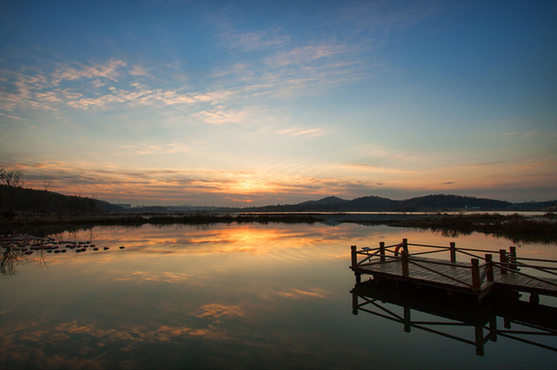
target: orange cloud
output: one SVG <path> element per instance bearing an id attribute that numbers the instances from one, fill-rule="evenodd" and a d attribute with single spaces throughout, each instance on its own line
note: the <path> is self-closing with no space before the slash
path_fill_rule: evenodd
<path id="1" fill-rule="evenodd" d="M 27 187 L 57 191 L 65 194 L 86 196 L 121 202 L 148 204 L 237 205 L 250 202 L 255 205 L 290 203 L 327 196 L 332 194 L 350 198 L 367 195 L 393 196 L 387 193 L 414 195 L 443 192 L 454 192 L 480 196 L 493 189 L 524 189 L 545 188 L 557 182 L 557 175 L 553 169 L 557 164 L 556 160 L 466 164 L 419 170 L 361 164 L 351 164 L 333 163 L 315 167 L 314 171 L 320 172 L 319 178 L 309 173 L 303 175 L 282 167 L 269 170 L 247 170 L 161 169 L 122 169 L 110 164 L 100 166 L 94 163 L 44 162 L 21 162 L 12 164 L 12 168 L 23 171 Z M 195 150 L 188 147 L 172 143 L 165 146 L 131 146 L 127 148 L 148 155 L 156 152 L 169 154 Z"/>

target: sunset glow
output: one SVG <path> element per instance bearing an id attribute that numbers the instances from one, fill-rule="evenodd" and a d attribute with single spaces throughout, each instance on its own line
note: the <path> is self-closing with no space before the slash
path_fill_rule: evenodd
<path id="1" fill-rule="evenodd" d="M 306 2 L 286 7 L 277 2 L 140 2 L 133 4 L 102 2 L 86 5 L 79 2 L 7 2 L 2 5 L 0 76 L 0 167 L 22 171 L 26 187 L 140 205 L 250 206 L 291 203 L 333 195 L 349 199 L 373 194 L 398 199 L 434 193 L 446 193 L 488 197 L 513 201 L 557 199 L 557 90 L 556 7 L 554 2 L 318 2 Z"/>

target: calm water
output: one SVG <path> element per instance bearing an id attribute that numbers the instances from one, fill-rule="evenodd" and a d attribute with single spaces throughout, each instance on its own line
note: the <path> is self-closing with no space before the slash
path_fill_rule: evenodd
<path id="1" fill-rule="evenodd" d="M 512 241 L 476 234 L 450 238 L 437 233 L 384 226 L 279 224 L 247 225 L 186 226 L 96 227 L 89 231 L 54 235 L 63 240 L 93 240 L 100 247 L 111 247 L 108 251 L 40 255 L 36 253 L 18 261 L 0 276 L 0 369 L 34 368 L 65 369 L 191 368 L 270 369 L 299 368 L 332 369 L 408 368 L 422 369 L 479 368 L 554 368 L 557 358 L 556 352 L 502 337 L 485 345 L 485 356 L 476 356 L 474 346 L 417 329 L 405 333 L 401 324 L 363 312 L 353 316 L 351 290 L 354 286 L 354 276 L 348 268 L 350 244 L 375 247 L 381 240 L 394 243 L 407 236 L 408 240 L 448 245 L 453 239 L 461 247 L 500 249 L 512 245 Z M 557 245 L 525 244 L 518 247 L 518 255 L 557 259 Z M 474 340 L 474 329 L 468 327 L 436 328 Z M 557 348 L 557 336 L 528 338 Z M 413 311 L 413 320 L 438 318 Z M 401 307 L 386 304 L 394 312 L 401 312 Z M 544 298 L 541 303 L 556 303 Z"/>

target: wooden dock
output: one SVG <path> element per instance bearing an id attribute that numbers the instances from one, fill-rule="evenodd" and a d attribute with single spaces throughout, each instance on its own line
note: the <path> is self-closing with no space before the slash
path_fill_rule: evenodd
<path id="1" fill-rule="evenodd" d="M 515 247 L 500 251 L 465 248 L 457 248 L 455 243 L 445 246 L 416 243 L 408 243 L 406 238 L 400 243 L 386 246 L 382 241 L 377 248 L 363 248 L 351 247 L 351 268 L 355 274 L 357 283 L 361 282 L 362 275 L 369 274 L 375 279 L 399 280 L 415 285 L 424 285 L 450 291 L 475 295 L 481 300 L 493 291 L 530 292 L 530 303 L 537 303 L 540 295 L 557 296 L 557 261 L 531 258 L 521 258 L 517 256 Z M 438 259 L 422 256 L 435 254 Z M 463 261 L 457 261 L 457 255 L 462 257 Z"/>

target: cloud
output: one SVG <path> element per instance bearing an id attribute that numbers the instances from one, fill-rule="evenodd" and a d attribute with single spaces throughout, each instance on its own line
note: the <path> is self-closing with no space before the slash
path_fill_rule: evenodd
<path id="1" fill-rule="evenodd" d="M 215 70 L 211 75 L 211 77 L 217 79 L 230 76 L 235 76 L 242 80 L 247 81 L 251 80 L 255 75 L 255 73 L 248 64 L 244 63 L 236 63 L 228 67 L 221 67 Z"/>
<path id="2" fill-rule="evenodd" d="M 471 195 L 494 194 L 498 190 L 507 194 L 515 193 L 511 200 L 545 200 L 557 197 L 555 187 L 557 176 L 554 170 L 557 166 L 556 160 L 540 160 L 484 164 L 464 164 L 456 166 L 427 168 L 419 170 L 358 164 L 328 163 L 304 163 L 271 165 L 264 163 L 261 168 L 230 170 L 207 169 L 137 168 L 130 170 L 107 163 L 65 162 L 61 161 L 39 162 L 0 161 L 1 166 L 23 171 L 27 187 L 43 189 L 46 179 L 50 182 L 49 189 L 71 195 L 92 196 L 109 201 L 138 204 L 190 204 L 194 205 L 235 206 L 242 205 L 249 199 L 254 206 L 281 203 L 293 203 L 334 194 L 346 198 L 352 198 L 368 195 L 376 195 L 400 198 L 446 191 L 448 185 L 455 194 Z M 128 146 L 128 150 L 141 151 L 146 155 L 160 149 L 162 153 L 180 149 L 157 144 L 156 148 Z M 447 177 L 455 184 L 442 184 Z M 535 195 L 533 189 L 538 189 L 539 194 Z"/>
<path id="3" fill-rule="evenodd" d="M 407 175 L 415 174 L 418 172 L 414 170 L 403 169 L 394 167 L 381 166 L 377 166 L 372 164 L 362 163 L 344 163 L 342 164 L 332 164 L 330 165 L 338 170 L 351 171 L 356 171 L 362 173 L 379 173 L 384 174 Z"/>
<path id="4" fill-rule="evenodd" d="M 2 112 L 0 112 L 0 116 L 6 117 L 6 118 L 14 120 L 22 120 L 22 118 L 16 115 L 4 113 Z"/>
<path id="5" fill-rule="evenodd" d="M 299 65 L 310 64 L 316 61 L 346 52 L 346 47 L 336 44 L 322 44 L 320 45 L 309 45 L 292 49 L 288 51 L 280 52 L 266 58 L 265 59 L 265 63 L 273 67 L 282 67 L 294 64 Z"/>
<path id="6" fill-rule="evenodd" d="M 179 105 L 204 104 L 216 104 L 225 100 L 232 96 L 236 92 L 230 89 L 210 90 L 195 90 L 187 91 L 183 88 L 177 89 L 153 87 L 133 81 L 118 81 L 119 75 L 124 71 L 128 64 L 122 60 L 112 59 L 103 64 L 89 65 L 80 64 L 59 66 L 54 72 L 47 74 L 32 72 L 2 72 L 10 78 L 6 85 L 6 91 L 0 94 L 0 110 L 7 112 L 14 112 L 18 108 L 23 112 L 27 109 L 57 111 L 64 105 L 80 110 L 105 109 L 117 105 L 126 105 L 131 108 L 141 106 L 161 107 Z M 147 69 L 141 66 L 135 65 L 127 71 L 130 76 L 149 76 Z M 73 81 L 86 78 L 94 89 L 63 84 L 67 81 Z M 110 82 L 119 82 L 115 86 L 106 86 Z"/>
<path id="7" fill-rule="evenodd" d="M 147 70 L 143 67 L 139 65 L 134 65 L 129 72 L 130 75 L 135 76 L 148 76 L 149 74 Z"/>
<path id="8" fill-rule="evenodd" d="M 289 129 L 284 129 L 276 131 L 276 133 L 280 135 L 297 136 L 322 136 L 324 133 L 322 129 L 320 128 L 305 129 L 291 128 L 287 128 Z"/>
<path id="9" fill-rule="evenodd" d="M 46 76 L 37 73 L 33 74 L 28 74 L 19 72 L 1 71 L 6 77 L 2 87 L 2 92 L 0 95 L 0 109 L 9 112 L 14 112 L 17 107 L 30 106 L 35 109 L 39 109 L 52 110 L 51 102 L 40 100 L 33 95 L 38 91 L 48 87 L 48 80 Z M 52 100 L 52 95 L 43 95 L 42 97 Z"/>
<path id="10" fill-rule="evenodd" d="M 143 144 L 135 144 L 123 145 L 121 149 L 129 150 L 135 153 L 140 155 L 159 154 L 167 154 L 186 153 L 191 150 L 189 146 L 185 144 L 179 143 L 170 143 L 166 144 L 159 145 Z"/>
<path id="11" fill-rule="evenodd" d="M 120 89 L 113 87 L 109 89 L 111 93 L 93 97 L 82 97 L 78 99 L 66 101 L 66 104 L 77 109 L 87 110 L 93 108 L 104 109 L 114 104 L 127 104 L 131 106 L 161 106 L 188 105 L 206 103 L 215 104 L 227 99 L 233 93 L 230 91 L 217 91 L 186 93 L 182 93 L 177 90 L 151 89 L 145 87 L 140 84 L 132 83 L 133 89 Z"/>
<path id="12" fill-rule="evenodd" d="M 202 111 L 195 114 L 194 116 L 208 124 L 215 125 L 220 125 L 234 123 L 241 123 L 245 121 L 247 117 L 247 111 L 236 111 L 228 110 L 230 111 L 222 110 L 213 110 L 211 111 Z"/>
<path id="13" fill-rule="evenodd" d="M 44 101 L 50 103 L 56 103 L 61 102 L 61 98 L 57 96 L 56 92 L 52 91 L 46 91 L 48 92 L 36 93 L 35 96 L 39 101 Z"/>
<path id="14" fill-rule="evenodd" d="M 245 51 L 250 51 L 264 49 L 273 47 L 274 48 L 280 47 L 288 43 L 289 37 L 280 33 L 279 29 L 272 29 L 274 30 L 250 32 L 225 32 L 220 35 L 221 39 L 226 47 L 233 49 L 239 49 Z"/>
<path id="15" fill-rule="evenodd" d="M 103 64 L 86 65 L 80 64 L 76 66 L 68 66 L 66 65 L 59 67 L 53 75 L 52 81 L 54 85 L 58 85 L 63 81 L 71 81 L 83 78 L 104 78 L 113 81 L 117 81 L 117 77 L 119 73 L 118 69 L 124 67 L 128 64 L 123 60 L 111 59 L 107 63 Z"/>
<path id="16" fill-rule="evenodd" d="M 93 80 L 91 83 L 93 86 L 94 87 L 98 89 L 106 85 L 106 83 L 100 80 L 96 79 L 97 80 Z"/>
<path id="17" fill-rule="evenodd" d="M 61 65 L 53 73 L 16 73 L 12 91 L 0 95 L 0 110 L 13 113 L 17 106 L 22 109 L 58 111 L 64 106 L 84 111 L 97 109 L 104 110 L 124 105 L 129 109 L 144 106 L 159 108 L 172 106 L 221 104 L 227 100 L 253 98 L 262 96 L 279 97 L 288 97 L 299 91 L 311 88 L 321 88 L 361 78 L 364 73 L 358 60 L 350 56 L 350 49 L 338 44 L 317 44 L 286 50 L 264 57 L 263 61 L 254 65 L 239 63 L 219 68 L 210 75 L 214 80 L 213 87 L 198 89 L 184 87 L 171 89 L 176 79 L 168 80 L 169 76 L 160 72 L 152 76 L 153 71 L 139 65 L 128 66 L 126 61 L 119 59 L 111 59 L 103 63 L 91 64 L 74 63 Z M 204 108 L 195 116 L 208 124 L 223 124 L 244 121 L 244 111 L 226 111 Z M 283 45 L 285 37 L 275 38 L 256 33 L 232 37 L 242 45 L 253 47 L 264 45 Z M 151 77 L 140 83 L 119 77 L 126 74 L 130 76 L 142 76 Z M 86 78 L 92 88 L 85 89 L 82 84 L 65 84 Z M 107 86 L 107 82 L 113 82 L 112 86 Z"/>

